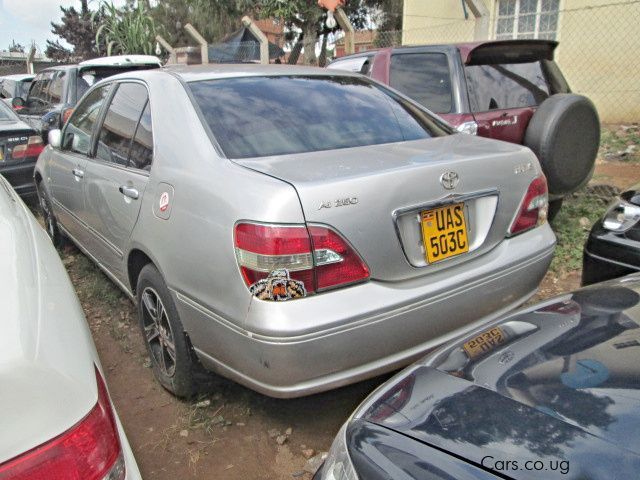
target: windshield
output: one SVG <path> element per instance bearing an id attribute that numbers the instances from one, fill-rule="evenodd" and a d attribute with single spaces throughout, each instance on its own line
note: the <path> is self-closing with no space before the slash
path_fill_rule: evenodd
<path id="1" fill-rule="evenodd" d="M 279 76 L 220 79 L 191 82 L 189 86 L 208 126 L 228 158 L 246 158 L 310 152 L 421 139 L 448 134 L 447 127 L 435 120 L 425 111 L 363 77 L 323 76 Z"/>

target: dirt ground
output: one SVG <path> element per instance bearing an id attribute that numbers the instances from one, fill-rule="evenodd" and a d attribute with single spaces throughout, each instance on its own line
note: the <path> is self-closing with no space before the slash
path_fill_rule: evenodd
<path id="1" fill-rule="evenodd" d="M 86 313 L 106 374 L 111 394 L 144 478 L 149 479 L 310 479 L 308 459 L 327 451 L 336 432 L 348 415 L 369 393 L 387 377 L 381 377 L 323 394 L 292 400 L 279 400 L 268 398 L 224 379 L 214 378 L 201 398 L 188 402 L 178 400 L 161 388 L 154 379 L 137 325 L 134 306 L 74 247 L 67 247 L 62 256 Z M 612 184 L 622 189 L 640 181 L 640 164 L 615 161 L 598 161 L 594 182 Z M 570 271 L 559 275 L 547 274 L 536 298 L 544 298 L 579 286 L 580 271 Z"/>

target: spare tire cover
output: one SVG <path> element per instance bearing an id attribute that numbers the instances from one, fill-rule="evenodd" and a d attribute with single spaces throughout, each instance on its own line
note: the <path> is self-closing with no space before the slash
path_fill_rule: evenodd
<path id="1" fill-rule="evenodd" d="M 574 94 L 557 94 L 548 98 L 538 107 L 529 124 L 525 133 L 524 144 L 537 155 L 547 179 L 550 194 L 566 194 L 574 191 L 588 181 L 592 172 L 600 141 L 600 121 L 594 105 L 587 97 Z"/>

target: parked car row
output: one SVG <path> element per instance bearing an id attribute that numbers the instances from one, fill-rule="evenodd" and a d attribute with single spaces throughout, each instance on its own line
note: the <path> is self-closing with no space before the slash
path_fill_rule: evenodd
<path id="1" fill-rule="evenodd" d="M 629 476 L 639 466 L 634 415 L 629 415 L 639 388 L 635 370 L 640 276 L 601 284 L 509 314 L 535 292 L 551 261 L 556 240 L 548 222 L 548 178 L 566 178 L 565 194 L 590 179 L 592 165 L 590 141 L 600 136 L 596 113 L 588 99 L 571 95 L 551 57 L 555 42 L 499 42 L 441 50 L 451 71 L 481 67 L 478 76 L 502 75 L 536 98 L 511 118 L 489 119 L 485 130 L 528 122 L 527 138 L 538 136 L 541 152 L 510 142 L 459 133 L 484 123 L 471 109 L 466 126 L 457 130 L 410 95 L 356 72 L 290 66 L 218 65 L 149 69 L 153 62 L 130 60 L 131 68 L 105 60 L 52 70 L 34 81 L 25 102 L 13 100 L 29 127 L 7 109 L 7 127 L 22 132 L 0 140 L 0 173 L 9 177 L 15 164 L 30 172 L 47 232 L 55 246 L 70 240 L 137 304 L 139 324 L 158 383 L 180 398 L 196 395 L 203 377 L 214 371 L 262 393 L 285 398 L 313 394 L 414 364 L 377 389 L 343 425 L 316 479 L 435 478 L 450 479 L 535 478 L 540 461 L 546 477 L 601 478 L 614 472 Z M 19 440 L 0 445 L 0 478 L 139 478 L 137 467 L 110 400 L 83 314 L 51 245 L 6 180 L 0 179 L 0 235 L 4 237 L 0 276 L 18 281 L 1 295 L 10 312 L 0 366 L 16 391 L 0 399 L 11 420 L 6 426 Z M 584 283 L 628 273 L 640 256 L 621 252 L 637 246 L 640 202 L 634 189 L 622 195 L 593 230 L 585 254 Z M 46 393 L 57 397 L 55 413 L 43 408 L 42 382 L 56 383 Z M 585 145 L 576 145 L 577 132 L 567 133 L 566 118 L 585 131 Z M 406 51 L 383 51 L 392 67 Z M 524 73 L 537 67 L 543 73 L 536 79 L 537 91 Z M 452 104 L 471 95 L 459 83 Z M 93 83 L 79 96 L 79 80 Z M 25 427 L 26 411 L 36 411 Z M 34 113 L 40 98 L 47 107 Z"/>

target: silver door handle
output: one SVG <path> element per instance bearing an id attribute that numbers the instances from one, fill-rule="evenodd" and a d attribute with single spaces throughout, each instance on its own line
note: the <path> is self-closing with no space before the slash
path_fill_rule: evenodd
<path id="1" fill-rule="evenodd" d="M 74 168 L 72 171 L 73 175 L 78 178 L 83 178 L 84 176 L 84 171 L 77 168 Z"/>
<path id="2" fill-rule="evenodd" d="M 138 199 L 139 195 L 139 193 L 137 189 L 124 185 L 119 187 L 119 191 L 124 195 L 130 198 L 134 199 Z"/>

